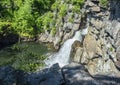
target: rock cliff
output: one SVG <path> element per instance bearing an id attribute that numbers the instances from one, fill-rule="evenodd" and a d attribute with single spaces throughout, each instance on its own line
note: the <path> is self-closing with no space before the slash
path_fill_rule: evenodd
<path id="1" fill-rule="evenodd" d="M 83 46 L 76 46 L 76 50 L 74 50 L 71 54 L 71 55 L 74 54 L 73 59 L 73 61 L 79 63 L 83 64 L 87 67 L 89 72 L 93 75 L 98 74 L 103 74 L 118 73 L 119 75 L 119 55 L 120 49 L 119 45 L 120 39 L 119 40 L 120 28 L 120 21 L 119 23 L 120 15 L 120 1 L 114 1 L 110 0 L 109 3 L 109 7 L 105 8 L 104 8 L 100 5 L 98 0 L 87 0 L 85 4 L 85 8 L 84 9 L 86 10 L 88 23 L 89 23 L 88 29 L 88 33 L 85 37 L 83 41 Z"/>

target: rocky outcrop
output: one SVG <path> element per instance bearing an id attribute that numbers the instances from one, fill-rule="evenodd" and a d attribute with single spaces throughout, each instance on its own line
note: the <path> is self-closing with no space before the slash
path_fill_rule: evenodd
<path id="1" fill-rule="evenodd" d="M 74 62 L 79 63 L 79 62 L 81 59 L 81 57 L 80 57 L 82 54 L 83 53 L 82 44 L 81 42 L 76 40 L 72 45 L 72 47 L 70 57 L 71 58 L 70 61 Z M 74 56 L 74 57 L 73 58 L 73 56 Z"/>
<path id="2" fill-rule="evenodd" d="M 117 75 L 119 74 L 109 74 L 109 76 L 107 75 L 99 75 L 91 76 L 87 69 L 84 65 L 76 64 L 77 63 L 72 63 L 68 65 L 67 65 L 62 68 L 61 67 L 60 69 L 58 64 L 54 64 L 52 67 L 44 69 L 43 70 L 31 73 L 27 73 L 23 71 L 19 70 L 17 70 L 13 68 L 10 66 L 0 67 L 0 85 L 119 85 L 120 83 L 120 76 Z"/>
<path id="3" fill-rule="evenodd" d="M 110 0 L 110 8 L 107 8 L 111 10 L 104 9 L 99 5 L 99 1 L 91 0 L 87 0 L 85 4 L 85 9 L 87 13 L 87 23 L 89 23 L 89 26 L 87 26 L 89 32 L 88 33 L 85 37 L 83 42 L 83 46 L 82 47 L 78 46 L 74 47 L 73 50 L 72 52 L 71 50 L 71 56 L 73 60 L 71 61 L 76 62 L 77 62 L 85 65 L 88 69 L 91 75 L 102 74 L 118 73 L 119 75 L 120 66 L 119 68 L 120 62 L 120 56 L 119 58 L 120 50 L 120 40 L 119 36 L 120 32 L 119 12 L 117 12 L 120 8 L 119 1 L 114 1 Z M 112 17 L 113 16 L 115 17 Z M 74 49 L 75 48 L 77 49 Z"/>
<path id="4" fill-rule="evenodd" d="M 94 82 L 92 82 L 93 79 L 85 67 L 81 65 L 73 63 L 71 63 L 71 64 L 66 66 L 62 68 L 63 75 L 65 80 L 65 85 L 82 85 L 86 84 L 87 85 L 94 84 Z M 87 80 L 92 80 L 89 82 L 90 81 L 86 82 L 82 82 Z"/>
<path id="5" fill-rule="evenodd" d="M 53 65 L 51 68 L 44 69 L 44 70 L 32 73 L 28 73 L 18 70 L 15 69 L 10 66 L 2 67 L 0 67 L 0 85 L 62 85 L 64 82 L 64 80 L 60 69 L 58 64 Z"/>
<path id="6" fill-rule="evenodd" d="M 44 31 L 46 32 L 39 35 L 38 36 L 38 41 L 47 42 L 53 43 L 55 48 L 58 49 L 59 49 L 60 46 L 68 39 L 72 38 L 76 31 L 78 31 L 80 29 L 81 21 L 83 22 L 85 20 L 83 16 L 82 17 L 81 14 L 80 14 L 76 12 L 74 12 L 73 6 L 74 8 L 73 4 L 69 3 L 65 3 L 68 1 L 62 0 L 60 4 L 66 4 L 68 6 L 66 15 L 62 17 L 57 16 L 60 15 L 55 13 L 57 12 L 54 12 L 57 17 L 55 17 L 55 20 L 57 20 L 56 22 L 57 24 L 55 25 L 56 31 L 55 35 L 53 35 L 50 33 L 46 31 Z M 83 15 L 84 15 L 84 11 L 81 11 L 82 14 Z"/>

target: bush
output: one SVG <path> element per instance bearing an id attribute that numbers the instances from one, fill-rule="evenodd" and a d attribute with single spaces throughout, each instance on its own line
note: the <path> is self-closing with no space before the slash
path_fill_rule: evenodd
<path id="1" fill-rule="evenodd" d="M 80 11 L 80 6 L 75 5 L 72 9 L 72 10 L 74 13 L 78 13 L 79 15 Z"/>
<path id="2" fill-rule="evenodd" d="M 66 15 L 68 8 L 67 4 L 61 4 L 60 6 L 59 13 L 60 17 L 64 17 Z"/>
<path id="3" fill-rule="evenodd" d="M 72 4 L 74 5 L 83 6 L 83 5 L 85 1 L 86 0 L 72 0 Z"/>
<path id="4" fill-rule="evenodd" d="M 108 6 L 108 0 L 100 0 L 100 5 L 105 8 L 109 7 Z"/>

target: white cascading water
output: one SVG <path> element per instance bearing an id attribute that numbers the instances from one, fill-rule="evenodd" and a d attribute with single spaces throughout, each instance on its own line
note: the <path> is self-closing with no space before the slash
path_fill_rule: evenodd
<path id="1" fill-rule="evenodd" d="M 58 52 L 50 56 L 48 60 L 45 61 L 46 65 L 49 67 L 56 63 L 58 63 L 60 67 L 62 67 L 68 64 L 69 64 L 70 55 L 71 47 L 74 42 L 74 41 L 79 40 L 81 42 L 83 37 L 81 36 L 87 34 L 88 30 L 87 28 L 85 29 L 84 29 L 77 31 L 72 39 L 68 39 L 63 45 Z"/>

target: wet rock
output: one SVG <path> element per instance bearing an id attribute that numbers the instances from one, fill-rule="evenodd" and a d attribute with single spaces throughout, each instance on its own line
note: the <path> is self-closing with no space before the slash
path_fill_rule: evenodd
<path id="1" fill-rule="evenodd" d="M 64 33 L 64 37 L 62 38 L 62 42 L 64 42 L 68 39 L 72 38 L 75 33 L 73 29 L 72 31 L 68 33 Z"/>
<path id="2" fill-rule="evenodd" d="M 82 54 L 83 52 L 82 43 L 81 42 L 76 40 L 72 45 L 71 54 L 70 55 L 71 61 L 78 63 L 80 63 Z"/>

